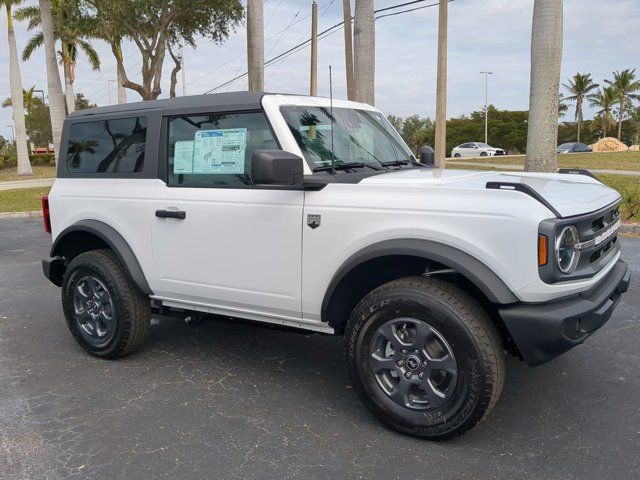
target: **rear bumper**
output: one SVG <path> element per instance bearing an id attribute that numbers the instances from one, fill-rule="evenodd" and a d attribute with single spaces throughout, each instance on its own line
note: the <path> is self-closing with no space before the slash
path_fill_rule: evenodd
<path id="1" fill-rule="evenodd" d="M 43 273 L 53 284 L 59 287 L 62 286 L 62 283 L 65 270 L 65 263 L 63 258 L 59 257 L 51 257 L 42 260 Z"/>
<path id="2" fill-rule="evenodd" d="M 589 290 L 576 295 L 548 303 L 533 304 L 521 303 L 499 307 L 499 313 L 524 359 L 531 366 L 539 365 L 548 361 L 580 344 L 608 320 L 619 301 L 622 294 L 628 290 L 631 276 L 626 263 L 619 260 L 610 271 L 599 283 Z"/>

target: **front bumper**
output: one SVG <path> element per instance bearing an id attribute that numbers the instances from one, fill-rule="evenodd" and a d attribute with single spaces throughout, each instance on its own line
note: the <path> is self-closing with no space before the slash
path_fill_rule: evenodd
<path id="1" fill-rule="evenodd" d="M 589 290 L 576 295 L 551 302 L 535 304 L 521 303 L 499 307 L 499 313 L 524 359 L 531 366 L 540 365 L 580 344 L 608 320 L 620 299 L 621 295 L 629 289 L 630 273 L 625 262 L 619 259 L 609 273 L 597 284 Z"/>

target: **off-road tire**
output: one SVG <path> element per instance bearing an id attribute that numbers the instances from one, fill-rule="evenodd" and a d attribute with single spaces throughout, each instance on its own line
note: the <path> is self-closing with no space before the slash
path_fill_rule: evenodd
<path id="1" fill-rule="evenodd" d="M 382 422 L 401 433 L 433 440 L 451 438 L 462 434 L 482 420 L 496 404 L 503 386 L 505 370 L 503 349 L 499 334 L 485 310 L 468 294 L 455 285 L 430 277 L 406 277 L 383 285 L 371 292 L 360 301 L 349 318 L 345 332 L 345 352 L 348 371 L 353 381 L 356 392 L 369 410 Z M 427 321 L 450 345 L 457 364 L 457 376 L 451 387 L 451 395 L 441 407 L 417 412 L 394 403 L 377 382 L 368 363 L 372 335 L 386 322 L 396 317 L 409 317 Z"/>
<path id="2" fill-rule="evenodd" d="M 150 324 L 151 310 L 149 297 L 138 288 L 116 256 L 111 250 L 104 249 L 90 251 L 76 256 L 69 264 L 65 272 L 62 288 L 62 301 L 66 322 L 73 336 L 80 346 L 89 353 L 99 357 L 111 359 L 125 356 L 133 352 L 143 344 L 148 334 Z M 74 303 L 74 290 L 83 275 L 90 275 L 100 280 L 106 287 L 113 300 L 115 323 L 115 330 L 112 337 L 106 345 L 97 347 L 86 341 L 75 318 Z"/>

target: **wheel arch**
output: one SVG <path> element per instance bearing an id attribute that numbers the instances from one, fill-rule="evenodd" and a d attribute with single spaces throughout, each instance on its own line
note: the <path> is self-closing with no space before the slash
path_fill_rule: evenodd
<path id="1" fill-rule="evenodd" d="M 64 229 L 58 234 L 51 248 L 50 254 L 51 258 L 64 258 L 65 269 L 71 259 L 80 254 L 94 249 L 109 248 L 116 256 L 140 290 L 149 296 L 153 294 L 142 269 L 133 251 L 122 235 L 113 228 L 105 223 L 95 220 L 82 220 Z M 64 274 L 64 269 L 60 269 L 59 275 Z M 60 286 L 63 280 L 59 278 Z M 53 283 L 59 284 L 52 279 Z"/>
<path id="2" fill-rule="evenodd" d="M 385 241 L 368 246 L 349 257 L 341 266 L 334 275 L 326 290 L 321 307 L 321 319 L 337 330 L 341 330 L 353 308 L 362 297 L 372 290 L 385 283 L 405 276 L 422 275 L 428 269 L 449 269 L 460 275 L 477 293 L 481 294 L 489 304 L 509 304 L 517 302 L 517 298 L 508 287 L 486 264 L 469 254 L 449 245 L 422 239 L 398 239 Z"/>

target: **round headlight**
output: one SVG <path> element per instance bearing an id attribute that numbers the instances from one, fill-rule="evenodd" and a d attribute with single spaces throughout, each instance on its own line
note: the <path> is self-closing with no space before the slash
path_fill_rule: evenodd
<path id="1" fill-rule="evenodd" d="M 556 263 L 561 272 L 565 274 L 571 273 L 575 268 L 577 264 L 579 256 L 579 252 L 574 248 L 575 244 L 579 242 L 579 233 L 577 228 L 573 226 L 566 226 L 561 232 L 556 241 L 555 248 Z"/>

